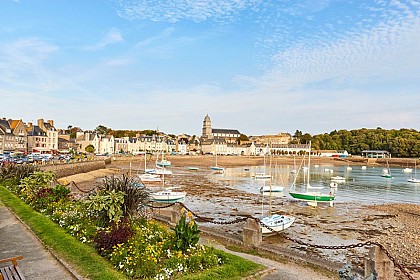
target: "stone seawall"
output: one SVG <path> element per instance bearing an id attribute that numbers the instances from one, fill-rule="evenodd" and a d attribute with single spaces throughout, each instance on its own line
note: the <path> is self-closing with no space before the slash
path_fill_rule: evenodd
<path id="1" fill-rule="evenodd" d="M 81 173 L 85 173 L 91 171 L 105 168 L 106 164 L 105 160 L 99 160 L 95 161 L 89 161 L 73 163 L 68 163 L 48 165 L 40 166 L 41 171 L 51 171 L 55 174 L 56 178 L 57 179 L 68 176 Z"/>

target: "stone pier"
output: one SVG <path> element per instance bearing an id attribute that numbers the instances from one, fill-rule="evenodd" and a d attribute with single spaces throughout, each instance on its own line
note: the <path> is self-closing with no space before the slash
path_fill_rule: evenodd
<path id="1" fill-rule="evenodd" d="M 370 248 L 369 252 L 368 257 L 365 261 L 365 277 L 371 276 L 375 270 L 378 275 L 378 279 L 387 280 L 395 280 L 394 271 L 394 265 L 392 261 L 388 257 L 378 246 L 375 246 Z"/>
<path id="2" fill-rule="evenodd" d="M 244 226 L 243 231 L 243 243 L 248 245 L 257 246 L 261 244 L 262 242 L 262 231 L 260 226 L 255 219 L 249 218 L 248 218 Z"/>

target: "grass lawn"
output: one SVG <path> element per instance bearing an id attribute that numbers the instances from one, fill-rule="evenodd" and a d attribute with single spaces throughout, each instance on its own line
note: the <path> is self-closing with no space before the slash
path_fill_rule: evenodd
<path id="1" fill-rule="evenodd" d="M 47 247 L 54 251 L 56 255 L 75 268 L 78 274 L 86 278 L 94 280 L 121 279 L 127 279 L 125 275 L 118 271 L 105 259 L 98 255 L 94 248 L 86 244 L 82 243 L 41 213 L 34 210 L 4 187 L 0 185 L 0 202 L 13 211 L 38 237 L 44 244 Z M 177 279 L 241 279 L 264 269 L 264 266 L 227 253 L 229 261 L 225 265 L 204 271 L 196 274 L 184 275 Z"/>

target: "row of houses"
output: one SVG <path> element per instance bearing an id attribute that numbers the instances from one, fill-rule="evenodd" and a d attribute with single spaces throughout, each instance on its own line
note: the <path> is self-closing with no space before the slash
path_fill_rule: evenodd
<path id="1" fill-rule="evenodd" d="M 20 152 L 25 153 L 31 153 L 35 152 L 56 154 L 60 153 L 79 152 L 84 153 L 89 150 L 96 154 L 105 155 L 120 153 L 136 154 L 145 153 L 175 153 L 183 155 L 188 154 L 235 155 L 249 156 L 274 154 L 279 155 L 296 155 L 309 152 L 308 145 L 300 144 L 289 144 L 293 137 L 287 133 L 281 133 L 274 135 L 252 136 L 246 141 L 238 141 L 240 134 L 238 130 L 218 129 L 211 128 L 211 120 L 207 114 L 203 123 L 203 134 L 200 138 L 184 134 L 172 137 L 163 133 L 158 132 L 154 135 L 136 135 L 136 137 L 126 137 L 116 138 L 111 135 L 105 135 L 92 131 L 57 129 L 53 120 L 38 119 L 35 125 L 31 122 L 25 123 L 21 120 L 0 119 L 0 153 Z M 331 156 L 330 152 L 320 151 L 315 154 L 321 156 Z"/>
<path id="2" fill-rule="evenodd" d="M 32 122 L 25 123 L 21 120 L 15 120 L 2 118 L 0 121 L 0 153 L 17 152 L 27 153 L 28 151 L 33 152 L 49 152 L 58 150 L 58 131 L 55 129 L 53 120 L 46 121 L 45 123 L 43 119 L 39 119 L 36 126 Z"/>
<path id="3" fill-rule="evenodd" d="M 185 154 L 189 153 L 191 147 L 197 151 L 195 147 L 199 146 L 198 139 L 185 135 L 181 135 L 175 138 L 172 138 L 162 133 L 153 136 L 141 135 L 134 137 L 115 138 L 111 135 L 103 135 L 99 134 L 94 131 L 83 131 L 79 128 L 74 139 L 69 130 L 55 128 L 53 120 L 48 120 L 38 119 L 36 124 L 30 122 L 26 123 L 21 120 L 17 120 L 2 118 L 0 121 L 0 154 L 15 153 L 23 153 L 25 154 L 34 152 L 56 154 L 73 152 L 86 152 L 87 146 L 92 146 L 94 154 L 102 154 L 127 153 L 136 154 L 144 152 L 176 152 L 181 154 Z"/>

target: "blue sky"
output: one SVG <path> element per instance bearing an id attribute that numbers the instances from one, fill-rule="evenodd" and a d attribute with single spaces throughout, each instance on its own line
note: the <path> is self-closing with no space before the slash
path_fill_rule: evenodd
<path id="1" fill-rule="evenodd" d="M 93 129 L 101 124 L 114 129 L 155 129 L 174 134 L 183 133 L 201 135 L 202 122 L 206 114 L 210 115 L 214 128 L 232 128 L 248 135 L 272 134 L 299 130 L 313 134 L 329 132 L 335 129 L 382 128 L 389 129 L 409 128 L 420 129 L 420 0 L 393 1 L 309 0 L 296 1 L 280 0 L 172 0 L 160 1 L 138 0 L 59 0 L 0 0 L 0 117 L 35 121 L 39 118 L 55 120 L 56 127 L 78 126 L 84 129 Z"/>

